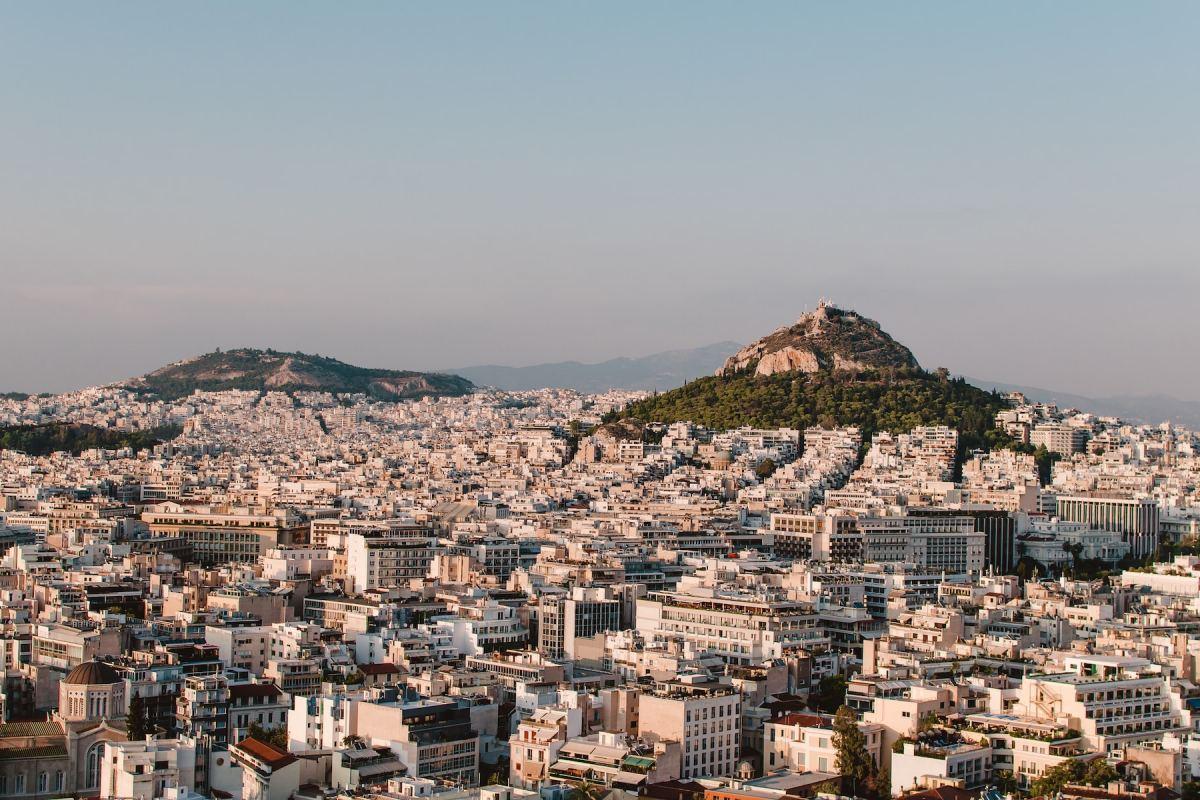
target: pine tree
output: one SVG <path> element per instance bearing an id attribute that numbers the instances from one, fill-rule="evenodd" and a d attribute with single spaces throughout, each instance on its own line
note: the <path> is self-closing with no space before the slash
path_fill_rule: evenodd
<path id="1" fill-rule="evenodd" d="M 836 752 L 836 768 L 852 796 L 865 796 L 868 792 L 875 794 L 878 775 L 877 765 L 867 750 L 866 737 L 859 728 L 856 714 L 848 707 L 844 705 L 836 712 L 833 723 L 833 742 Z"/>
<path id="2" fill-rule="evenodd" d="M 147 717 L 147 712 L 144 700 L 141 696 L 135 693 L 130 701 L 126 722 L 129 741 L 135 741 L 144 739 L 148 732 Z"/>

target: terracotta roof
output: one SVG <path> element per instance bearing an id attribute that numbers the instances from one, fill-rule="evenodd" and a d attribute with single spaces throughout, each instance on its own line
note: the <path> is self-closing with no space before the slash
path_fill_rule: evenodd
<path id="1" fill-rule="evenodd" d="M 365 675 L 398 674 L 400 671 L 397 665 L 387 662 L 382 663 L 371 663 L 360 665 L 357 669 Z"/>
<path id="2" fill-rule="evenodd" d="M 0 761 L 19 760 L 61 757 L 68 755 L 64 744 L 54 744 L 41 746 L 16 748 L 8 748 L 0 747 Z"/>
<path id="3" fill-rule="evenodd" d="M 816 714 L 801 713 L 797 712 L 784 715 L 778 719 L 772 720 L 775 724 L 792 725 L 797 725 L 805 727 L 822 727 L 827 728 L 831 727 L 831 721 Z"/>
<path id="4" fill-rule="evenodd" d="M 257 684 L 245 683 L 247 684 L 232 684 L 228 686 L 231 699 L 237 698 L 256 697 L 275 697 L 282 694 L 281 690 L 272 683 Z"/>
<path id="5" fill-rule="evenodd" d="M 248 737 L 234 746 L 253 758 L 264 763 L 273 770 L 281 768 L 298 760 L 289 753 L 279 749 L 271 744 L 252 737 Z"/>
<path id="6" fill-rule="evenodd" d="M 944 786 L 927 789 L 904 795 L 904 800 L 969 800 L 976 797 L 978 793 L 950 786 Z"/>
<path id="7" fill-rule="evenodd" d="M 18 721 L 0 724 L 0 739 L 11 737 L 31 737 L 64 735 L 64 730 L 59 722 L 47 720 L 34 720 L 30 721 Z"/>

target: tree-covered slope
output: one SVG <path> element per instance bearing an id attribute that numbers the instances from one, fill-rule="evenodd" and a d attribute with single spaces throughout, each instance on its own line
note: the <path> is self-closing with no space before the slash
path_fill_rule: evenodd
<path id="1" fill-rule="evenodd" d="M 467 379 L 453 375 L 357 367 L 331 358 L 295 352 L 287 353 L 272 350 L 236 349 L 210 353 L 161 368 L 126 384 L 132 389 L 154 394 L 163 399 L 171 400 L 187 396 L 194 391 L 252 390 L 257 391 L 310 391 L 336 393 L 361 393 L 384 400 L 399 400 L 434 396 L 459 396 L 470 392 L 474 387 Z"/>
<path id="2" fill-rule="evenodd" d="M 811 373 L 789 372 L 763 376 L 748 371 L 696 380 L 678 389 L 649 397 L 625 408 L 620 415 L 653 422 L 689 421 L 724 430 L 747 425 L 759 427 L 859 426 L 867 440 L 876 431 L 904 432 L 921 425 L 946 425 L 959 430 L 963 448 L 991 447 L 1007 443 L 1008 437 L 994 426 L 995 414 L 1007 405 L 1002 397 L 941 373 L 927 373 L 919 369 L 851 373 L 824 371 Z"/>
<path id="3" fill-rule="evenodd" d="M 49 424 L 0 427 L 0 449 L 12 449 L 36 456 L 47 455 L 54 452 L 65 451 L 77 455 L 86 450 L 98 448 L 107 449 L 118 449 L 131 448 L 136 451 L 148 448 L 178 436 L 182 429 L 173 426 L 137 431 L 126 431 L 102 428 L 85 424 L 49 423 Z"/>

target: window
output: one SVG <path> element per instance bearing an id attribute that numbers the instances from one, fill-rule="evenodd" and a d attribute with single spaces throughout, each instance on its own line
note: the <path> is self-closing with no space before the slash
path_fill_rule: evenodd
<path id="1" fill-rule="evenodd" d="M 95 744 L 87 750 L 85 762 L 85 776 L 83 789 L 94 789 L 99 787 L 99 776 L 101 753 L 104 746 L 103 742 Z"/>

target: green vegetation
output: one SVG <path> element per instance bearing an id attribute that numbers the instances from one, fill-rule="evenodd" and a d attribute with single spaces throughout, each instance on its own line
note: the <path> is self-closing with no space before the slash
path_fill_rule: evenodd
<path id="1" fill-rule="evenodd" d="M 154 728 L 148 717 L 148 713 L 144 699 L 136 692 L 131 699 L 126 719 L 128 736 L 129 741 L 136 741 L 143 740 L 147 734 L 153 732 Z"/>
<path id="2" fill-rule="evenodd" d="M 585 778 L 574 784 L 567 796 L 569 800 L 599 800 L 607 791 L 605 787 L 601 784 L 593 782 Z"/>
<path id="3" fill-rule="evenodd" d="M 117 449 L 131 448 L 136 452 L 174 438 L 182 432 L 178 426 L 168 426 L 145 430 L 131 431 L 101 428 L 90 425 L 63 423 L 50 423 L 40 425 L 24 425 L 0 427 L 0 449 L 12 449 L 34 456 L 43 456 L 54 452 L 65 451 L 75 455 L 92 448 Z"/>
<path id="4" fill-rule="evenodd" d="M 355 670 L 345 675 L 338 672 L 325 670 L 322 675 L 322 681 L 339 685 L 358 685 L 363 683 L 365 679 L 364 675 L 360 670 Z"/>
<path id="5" fill-rule="evenodd" d="M 1066 784 L 1084 784 L 1096 787 L 1103 786 L 1119 777 L 1115 769 L 1102 758 L 1098 758 L 1089 762 L 1074 760 L 1068 760 L 1048 769 L 1030 785 L 1030 791 L 1033 796 L 1048 796 L 1058 793 Z"/>
<path id="6" fill-rule="evenodd" d="M 216 391 L 233 390 L 298 392 L 309 391 L 366 395 L 383 400 L 413 399 L 429 396 L 457 396 L 469 393 L 474 388 L 472 383 L 460 376 L 357 367 L 331 358 L 297 352 L 285 353 L 272 350 L 236 349 L 215 352 L 162 368 L 130 383 L 130 390 L 153 394 L 164 400 L 173 400 L 188 396 L 195 391 Z"/>
<path id="7" fill-rule="evenodd" d="M 270 744 L 285 752 L 288 748 L 288 736 L 286 726 L 282 725 L 272 728 L 265 728 L 257 723 L 252 723 L 249 727 L 248 736 Z"/>
<path id="8" fill-rule="evenodd" d="M 756 478 L 765 479 L 771 476 L 776 471 L 777 466 L 774 460 L 770 458 L 766 458 L 759 463 L 755 469 Z"/>
<path id="9" fill-rule="evenodd" d="M 822 677 L 816 692 L 811 694 L 809 698 L 809 706 L 825 713 L 835 713 L 844 703 L 848 684 L 846 678 L 840 675 Z"/>
<path id="10" fill-rule="evenodd" d="M 960 431 L 960 450 L 1011 446 L 1012 438 L 994 426 L 995 414 L 1007 406 L 1002 397 L 946 375 L 944 371 L 929 373 L 919 369 L 886 368 L 875 372 L 854 373 L 823 371 L 809 374 L 789 372 L 764 377 L 745 371 L 732 375 L 701 378 L 677 389 L 630 404 L 619 416 L 662 422 L 689 421 L 724 430 L 745 425 L 760 427 L 859 426 L 866 441 L 878 431 L 905 432 L 922 425 L 947 425 Z"/>
<path id="11" fill-rule="evenodd" d="M 1019 786 L 1017 779 L 1012 771 L 1000 769 L 993 772 L 992 783 L 1001 793 L 1008 794 L 1014 794 L 1018 792 Z"/>
<path id="12" fill-rule="evenodd" d="M 833 733 L 832 739 L 836 754 L 836 767 L 850 796 L 878 799 L 890 797 L 890 781 L 882 783 L 878 766 L 867 750 L 866 737 L 859 728 L 856 714 L 848 707 L 843 705 L 837 711 L 832 725 Z"/>

